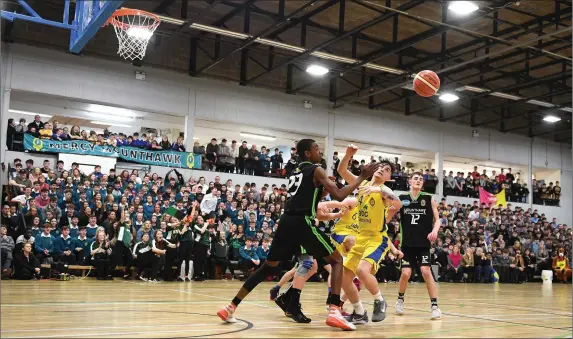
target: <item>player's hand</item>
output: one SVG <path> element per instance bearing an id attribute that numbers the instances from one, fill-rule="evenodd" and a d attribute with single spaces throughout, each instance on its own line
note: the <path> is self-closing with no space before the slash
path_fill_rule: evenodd
<path id="1" fill-rule="evenodd" d="M 346 151 L 346 155 L 350 156 L 354 156 L 356 153 L 358 149 L 357 145 L 351 144 L 349 146 L 348 144 Z"/>
<path id="2" fill-rule="evenodd" d="M 437 230 L 435 230 L 428 234 L 427 239 L 431 242 L 432 242 L 436 241 L 438 234 Z"/>
<path id="3" fill-rule="evenodd" d="M 382 191 L 381 187 L 377 186 L 363 186 L 359 187 L 359 194 L 366 196 L 367 196 L 374 193 L 381 193 Z"/>
<path id="4" fill-rule="evenodd" d="M 347 206 L 343 206 L 341 207 L 339 212 L 340 216 L 344 216 L 347 212 L 348 213 L 349 210 Z"/>
<path id="5" fill-rule="evenodd" d="M 402 251 L 398 250 L 397 251 L 395 255 L 397 259 L 402 259 L 404 255 Z"/>
<path id="6" fill-rule="evenodd" d="M 372 177 L 375 172 L 379 169 L 380 165 L 381 164 L 375 163 L 371 163 L 367 165 L 366 165 L 363 170 L 359 177 L 363 179 L 369 178 Z"/>

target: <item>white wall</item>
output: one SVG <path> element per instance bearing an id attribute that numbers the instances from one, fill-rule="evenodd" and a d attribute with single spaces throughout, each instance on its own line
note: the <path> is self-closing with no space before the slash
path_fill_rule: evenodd
<path id="1" fill-rule="evenodd" d="M 561 171 L 557 170 L 534 170 L 534 175 L 536 180 L 544 180 L 547 184 L 551 182 L 555 183 L 557 181 L 561 181 Z"/>

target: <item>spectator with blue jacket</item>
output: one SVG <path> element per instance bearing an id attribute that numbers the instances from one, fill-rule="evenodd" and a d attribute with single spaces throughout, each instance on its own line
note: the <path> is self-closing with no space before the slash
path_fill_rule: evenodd
<path id="1" fill-rule="evenodd" d="M 269 240 L 270 239 L 266 238 L 262 240 L 262 244 L 261 246 L 257 248 L 257 253 L 259 260 L 263 262 L 266 261 L 267 258 L 270 251 Z"/>
<path id="2" fill-rule="evenodd" d="M 61 236 L 54 239 L 54 256 L 59 262 L 63 262 L 69 265 L 76 264 L 76 258 L 73 251 L 73 240 L 70 235 L 69 236 L 70 231 L 68 226 L 63 226 L 61 230 Z"/>
<path id="3" fill-rule="evenodd" d="M 256 249 L 252 245 L 252 239 L 248 236 L 245 241 L 245 245 L 239 249 L 240 263 L 242 269 L 246 272 L 260 265 L 260 261 Z"/>
<path id="4" fill-rule="evenodd" d="M 73 240 L 73 245 L 72 245 L 74 253 L 76 258 L 76 262 L 79 264 L 87 264 L 89 256 L 91 241 L 86 235 L 87 231 L 86 227 L 79 227 L 79 233 L 78 237 Z"/>

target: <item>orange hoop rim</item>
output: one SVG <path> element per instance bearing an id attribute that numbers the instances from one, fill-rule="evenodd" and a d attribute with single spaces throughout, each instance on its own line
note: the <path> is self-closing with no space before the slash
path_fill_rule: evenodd
<path id="1" fill-rule="evenodd" d="M 110 24 L 116 27 L 120 27 L 120 28 L 125 30 L 131 27 L 138 27 L 146 29 L 150 29 L 160 24 L 161 22 L 160 18 L 156 15 L 152 13 L 141 10 L 135 9 L 126 8 L 122 8 L 115 11 L 106 22 L 103 26 Z M 134 25 L 122 22 L 116 18 L 129 15 L 138 16 L 143 16 L 148 17 L 156 21 L 150 25 Z"/>

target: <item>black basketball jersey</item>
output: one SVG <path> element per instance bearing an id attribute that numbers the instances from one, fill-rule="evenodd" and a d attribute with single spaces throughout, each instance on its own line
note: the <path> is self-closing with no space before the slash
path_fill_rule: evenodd
<path id="1" fill-rule="evenodd" d="M 292 215 L 302 215 L 314 218 L 316 215 L 316 208 L 322 196 L 323 189 L 322 185 L 316 187 L 314 181 L 314 171 L 319 166 L 308 162 L 301 162 L 291 174 L 289 178 L 288 189 L 288 198 L 285 204 L 285 213 Z"/>
<path id="2" fill-rule="evenodd" d="M 428 234 L 432 232 L 434 219 L 432 207 L 432 195 L 420 192 L 419 196 L 415 198 L 408 194 L 400 195 L 399 198 L 403 204 L 400 210 L 400 229 L 401 247 L 430 247 L 430 243 L 427 238 Z"/>

